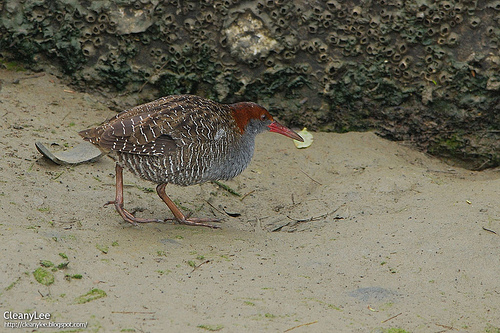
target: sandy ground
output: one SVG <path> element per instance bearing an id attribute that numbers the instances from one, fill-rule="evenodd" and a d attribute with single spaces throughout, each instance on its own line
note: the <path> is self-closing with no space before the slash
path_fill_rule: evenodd
<path id="1" fill-rule="evenodd" d="M 106 156 L 96 162 L 64 167 L 46 160 L 35 150 L 34 141 L 40 141 L 54 150 L 66 149 L 81 142 L 77 132 L 115 115 L 90 94 L 74 92 L 52 75 L 0 71 L 2 82 L 0 94 L 0 202 L 1 206 L 0 257 L 0 311 L 51 313 L 52 322 L 87 322 L 89 332 L 199 332 L 219 330 L 223 332 L 397 332 L 396 327 L 409 332 L 499 332 L 500 320 L 500 171 L 473 172 L 453 167 L 396 143 L 385 141 L 372 133 L 325 134 L 316 132 L 313 146 L 299 151 L 288 138 L 269 133 L 259 136 L 253 163 L 241 176 L 225 183 L 246 197 L 237 197 L 211 183 L 184 188 L 169 185 L 166 192 L 197 217 L 216 216 L 223 219 L 221 230 L 181 226 L 167 222 L 134 227 L 122 221 L 112 207 L 103 207 L 103 203 L 114 198 L 114 164 Z M 125 206 L 144 217 L 171 217 L 167 208 L 151 189 L 155 186 L 125 172 Z M 41 261 L 51 261 L 56 267 L 44 268 L 54 276 L 54 282 L 47 286 L 36 281 L 33 272 L 42 267 Z M 4 318 L 0 332 L 12 321 Z M 40 333 L 59 330 L 39 328 Z"/>

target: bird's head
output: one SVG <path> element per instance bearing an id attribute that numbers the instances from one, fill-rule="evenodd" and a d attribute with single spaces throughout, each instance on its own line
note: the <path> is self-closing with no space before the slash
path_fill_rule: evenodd
<path id="1" fill-rule="evenodd" d="M 242 102 L 229 105 L 233 112 L 233 117 L 241 133 L 241 134 L 248 133 L 255 135 L 264 131 L 267 130 L 278 133 L 302 142 L 304 140 L 297 133 L 275 121 L 268 111 L 264 108 L 252 102 Z"/>

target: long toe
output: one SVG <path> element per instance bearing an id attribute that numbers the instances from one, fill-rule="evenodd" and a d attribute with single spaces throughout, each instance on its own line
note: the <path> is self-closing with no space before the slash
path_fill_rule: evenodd
<path id="1" fill-rule="evenodd" d="M 134 216 L 128 220 L 126 221 L 133 223 L 131 224 L 137 225 L 137 223 L 161 223 L 165 221 L 158 219 L 147 219 L 139 218 Z"/>
<path id="2" fill-rule="evenodd" d="M 113 202 L 109 202 L 106 204 L 114 204 L 116 210 L 126 222 L 128 222 L 134 225 L 136 227 L 138 223 L 155 223 L 164 222 L 163 220 L 155 219 L 150 219 L 140 218 L 135 216 L 130 212 L 127 210 L 120 204 L 115 201 L 111 201 Z"/>
<path id="3" fill-rule="evenodd" d="M 220 222 L 220 219 L 214 218 L 186 218 L 182 219 L 174 219 L 180 224 L 181 224 L 193 226 L 201 226 L 208 227 L 213 229 L 217 229 L 221 228 L 221 226 L 208 223 L 209 222 Z"/>

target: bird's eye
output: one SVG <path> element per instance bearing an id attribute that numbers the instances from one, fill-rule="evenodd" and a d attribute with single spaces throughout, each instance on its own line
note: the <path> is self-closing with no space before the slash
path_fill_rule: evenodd
<path id="1" fill-rule="evenodd" d="M 264 113 L 263 115 L 262 113 L 261 118 L 262 121 L 267 119 L 267 117 Z"/>

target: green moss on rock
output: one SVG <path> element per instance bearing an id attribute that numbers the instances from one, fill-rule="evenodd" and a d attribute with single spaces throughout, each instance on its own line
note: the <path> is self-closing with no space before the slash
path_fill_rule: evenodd
<path id="1" fill-rule="evenodd" d="M 407 140 L 432 153 L 449 155 L 467 162 L 466 166 L 476 169 L 477 165 L 498 166 L 500 83 L 500 58 L 498 54 L 500 30 L 496 28 L 497 9 L 494 5 L 471 1 L 440 1 L 368 2 L 361 6 L 356 2 L 335 1 L 305 2 L 216 1 L 212 2 L 104 1 L 57 1 L 9 1 L 0 7 L 0 57 L 5 65 L 14 60 L 36 69 L 55 65 L 78 85 L 111 92 L 124 91 L 136 93 L 139 100 L 162 95 L 182 93 L 198 94 L 224 102 L 251 100 L 265 104 L 283 121 L 297 126 L 306 125 L 311 129 L 340 131 L 376 129 L 381 136 L 396 140 Z"/>

